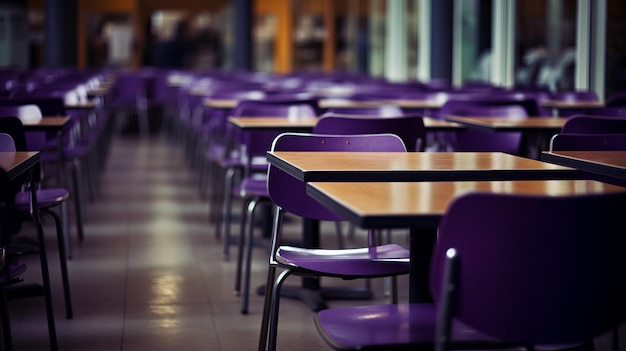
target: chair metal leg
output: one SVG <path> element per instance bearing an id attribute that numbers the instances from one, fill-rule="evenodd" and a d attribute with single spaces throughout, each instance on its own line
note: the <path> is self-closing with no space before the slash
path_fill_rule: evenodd
<path id="1" fill-rule="evenodd" d="M 64 235 L 62 222 L 61 218 L 58 214 L 54 212 L 49 209 L 41 210 L 47 213 L 54 219 L 56 227 L 59 253 L 59 257 L 61 272 L 63 289 L 65 302 L 66 312 L 66 319 L 73 319 L 73 308 L 72 304 L 69 280 L 69 276 L 67 266 L 67 255 L 65 251 L 65 239 Z"/>
<path id="2" fill-rule="evenodd" d="M 51 285 L 48 265 L 47 252 L 45 246 L 45 240 L 43 228 L 40 217 L 39 211 L 32 211 L 31 215 L 35 224 L 36 232 L 38 243 L 40 263 L 41 267 L 42 281 L 46 309 L 48 328 L 50 347 L 52 351 L 58 351 L 58 345 L 56 333 L 56 329 L 51 291 Z M 30 190 L 33 192 L 36 190 L 32 189 Z M 37 197 L 33 194 L 33 198 Z"/>
<path id="3" fill-rule="evenodd" d="M 227 169 L 225 176 L 225 185 L 223 203 L 222 214 L 221 218 L 222 218 L 223 223 L 218 223 L 219 226 L 223 225 L 223 257 L 225 261 L 228 261 L 230 257 L 230 253 L 231 237 L 230 232 L 232 209 L 232 190 L 234 186 L 234 182 L 235 174 L 237 170 L 234 166 Z"/>
<path id="4" fill-rule="evenodd" d="M 2 349 L 6 351 L 13 351 L 12 335 L 9 312 L 7 305 L 6 288 L 7 288 L 5 283 L 0 283 L 0 323 L 2 327 L 2 331 L 0 336 L 2 340 Z"/>
<path id="5" fill-rule="evenodd" d="M 63 232 L 67 257 L 68 259 L 72 259 L 71 237 L 70 233 L 69 216 L 69 205 L 66 200 L 60 204 L 61 210 L 61 220 L 63 228 Z"/>
<path id="6" fill-rule="evenodd" d="M 261 328 L 260 334 L 259 338 L 258 351 L 265 351 L 267 347 L 268 331 L 269 324 L 270 320 L 271 300 L 276 273 L 276 267 L 270 264 L 268 271 L 265 294 Z"/>
<path id="7" fill-rule="evenodd" d="M 263 202 L 263 199 L 257 197 L 250 201 L 247 207 L 246 221 L 241 223 L 243 228 L 245 223 L 245 237 L 241 237 L 240 240 L 245 240 L 244 267 L 243 266 L 244 271 L 243 292 L 241 314 L 248 314 L 250 287 L 250 283 L 252 259 L 252 252 L 254 236 L 254 215 L 257 205 Z M 238 264 L 241 264 L 241 259 L 238 259 Z"/>
<path id="8" fill-rule="evenodd" d="M 235 280 L 235 284 L 234 291 L 236 296 L 241 296 L 241 289 L 242 271 L 243 263 L 242 265 L 244 246 L 244 240 L 238 240 L 238 253 L 237 258 Z M 247 214 L 247 210 L 248 202 L 244 201 L 242 212 L 242 223 L 247 223 L 248 219 L 246 218 Z M 243 238 L 245 234 L 244 235 L 245 226 L 241 224 L 240 229 L 240 238 Z"/>
<path id="9" fill-rule="evenodd" d="M 278 318 L 280 303 L 280 297 L 282 285 L 287 277 L 291 275 L 291 270 L 287 269 L 282 272 L 275 281 L 272 291 L 271 301 L 271 305 L 269 322 L 268 345 L 268 351 L 276 351 L 277 336 L 278 322 Z"/>
<path id="10" fill-rule="evenodd" d="M 83 204 L 83 195 L 82 190 L 81 171 L 80 164 L 77 160 L 73 165 L 73 182 L 74 192 L 73 196 L 75 203 L 76 221 L 79 243 L 82 244 L 84 240 L 84 226 L 85 216 Z"/>

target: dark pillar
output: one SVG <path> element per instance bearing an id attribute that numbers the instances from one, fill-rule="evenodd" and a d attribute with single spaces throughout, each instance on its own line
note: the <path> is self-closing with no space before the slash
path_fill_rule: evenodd
<path id="1" fill-rule="evenodd" d="M 453 40 L 452 36 L 453 32 L 453 0 L 438 0 L 432 2 L 431 9 L 432 13 L 431 18 L 431 79 L 441 79 L 451 81 L 452 77 L 452 44 Z"/>
<path id="2" fill-rule="evenodd" d="M 77 63 L 77 5 L 76 0 L 45 0 L 45 63 L 46 67 L 75 67 Z"/>
<path id="3" fill-rule="evenodd" d="M 252 52 L 252 35 L 253 15 L 252 0 L 233 0 L 234 20 L 234 66 L 235 70 L 252 70 L 253 55 Z"/>

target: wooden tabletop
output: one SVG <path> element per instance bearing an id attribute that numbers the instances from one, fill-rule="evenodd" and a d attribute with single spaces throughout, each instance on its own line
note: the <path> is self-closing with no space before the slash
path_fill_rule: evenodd
<path id="1" fill-rule="evenodd" d="M 239 128 L 244 129 L 281 129 L 294 131 L 294 130 L 311 132 L 320 118 L 296 118 L 274 117 L 244 117 L 229 117 L 228 121 Z M 429 117 L 423 117 L 424 127 L 429 131 L 440 131 L 463 130 L 467 127 L 457 123 L 436 119 Z"/>
<path id="2" fill-rule="evenodd" d="M 41 120 L 35 123 L 31 122 L 23 123 L 23 126 L 26 131 L 51 131 L 58 130 L 62 129 L 68 125 L 71 120 L 70 116 L 48 117 L 44 116 Z"/>
<path id="3" fill-rule="evenodd" d="M 443 101 L 430 99 L 428 100 L 397 99 L 387 100 L 361 101 L 346 99 L 336 99 L 328 98 L 319 100 L 319 107 L 324 109 L 333 108 L 373 107 L 384 105 L 396 105 L 405 108 L 420 108 L 435 109 L 439 108 L 443 105 Z M 217 99 L 209 98 L 204 101 L 204 105 L 208 107 L 222 109 L 227 109 L 236 107 L 238 100 L 236 99 Z"/>
<path id="4" fill-rule="evenodd" d="M 0 168 L 4 169 L 8 174 L 10 179 L 13 180 L 14 179 L 28 170 L 39 163 L 39 152 L 0 152 Z"/>
<path id="5" fill-rule="evenodd" d="M 272 129 L 277 129 L 311 131 L 318 121 L 318 118 L 299 118 L 277 117 L 228 117 L 228 122 L 241 129 L 249 130 Z"/>
<path id="6" fill-rule="evenodd" d="M 88 102 L 81 102 L 69 104 L 65 104 L 65 108 L 67 109 L 82 110 L 88 110 L 93 109 L 97 106 L 96 105 L 95 103 L 91 101 L 86 101 Z"/>
<path id="7" fill-rule="evenodd" d="M 624 180 L 626 180 L 626 151 L 554 151 L 550 152 L 543 152 L 541 157 L 544 161 L 575 168 L 585 171 L 604 175 Z"/>
<path id="8" fill-rule="evenodd" d="M 563 109 L 572 108 L 601 108 L 605 106 L 605 102 L 601 101 L 574 101 L 552 100 L 544 100 L 540 102 L 540 106 L 548 108 L 559 108 Z"/>
<path id="9" fill-rule="evenodd" d="M 454 198 L 472 191 L 558 196 L 592 194 L 611 192 L 626 192 L 626 188 L 590 180 L 533 180 L 531 181 L 423 182 L 313 182 L 307 184 L 307 193 L 314 198 L 347 220 L 362 228 L 404 228 L 419 226 L 436 228 L 439 220 Z"/>
<path id="10" fill-rule="evenodd" d="M 268 162 L 304 182 L 319 181 L 439 181 L 462 180 L 512 180 L 535 179 L 576 179 L 581 177 L 577 170 L 548 163 L 498 152 L 332 152 L 277 152 L 267 152 Z"/>
<path id="11" fill-rule="evenodd" d="M 536 131 L 540 130 L 545 131 L 552 131 L 556 132 L 560 131 L 568 118 L 566 117 L 534 117 L 522 118 L 500 117 L 461 116 L 446 116 L 444 120 L 455 122 L 463 125 L 475 127 L 480 127 L 492 130 L 501 131 Z"/>

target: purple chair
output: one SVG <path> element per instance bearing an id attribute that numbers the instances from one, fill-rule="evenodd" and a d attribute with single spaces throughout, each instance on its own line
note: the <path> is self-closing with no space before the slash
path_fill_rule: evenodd
<path id="1" fill-rule="evenodd" d="M 448 140 L 453 151 L 496 151 L 514 154 L 520 154 L 522 135 L 520 132 L 495 132 L 473 128 L 467 128 L 466 130 L 455 132 L 450 140 Z M 512 103 L 507 104 L 495 100 L 493 104 L 485 103 L 475 103 L 472 101 L 449 101 L 441 108 L 441 115 L 448 115 L 482 117 L 526 118 L 529 116 L 528 111 L 523 105 Z"/>
<path id="2" fill-rule="evenodd" d="M 152 85 L 151 78 L 149 74 L 144 74 L 140 71 L 136 72 L 127 71 L 119 73 L 116 77 L 115 81 L 106 98 L 106 108 L 119 114 L 119 118 L 123 117 L 128 121 L 133 113 L 137 115 L 137 122 L 139 133 L 142 137 L 148 137 L 150 134 L 149 97 L 150 92 L 148 90 Z"/>
<path id="3" fill-rule="evenodd" d="M 308 219 L 330 221 L 341 221 L 341 218 L 306 194 L 306 184 L 292 176 L 270 165 L 268 173 L 267 187 L 272 201 L 275 205 L 269 267 L 259 349 L 275 350 L 277 333 L 279 307 L 281 288 L 286 278 L 292 275 L 341 277 L 347 279 L 395 276 L 408 273 L 408 250 L 394 244 L 376 245 L 374 236 L 370 235 L 370 246 L 365 248 L 332 250 L 286 246 L 281 245 L 281 228 L 283 213 L 287 212 Z M 276 138 L 271 151 L 375 151 L 406 152 L 404 144 L 398 136 L 390 134 L 331 135 L 285 133 Z M 284 269 L 279 276 L 275 277 L 277 269 Z"/>
<path id="4" fill-rule="evenodd" d="M 560 133 L 595 134 L 604 134 L 617 133 L 626 134 L 626 118 L 590 115 L 574 115 L 569 117 L 561 129 Z"/>
<path id="5" fill-rule="evenodd" d="M 368 134 L 389 133 L 398 135 L 404 143 L 408 151 L 423 151 L 425 146 L 426 132 L 421 115 L 406 115 L 387 117 L 377 117 L 373 115 L 352 115 L 333 113 L 327 113 L 322 116 L 314 128 L 312 133 L 321 134 L 344 134 L 348 135 L 357 134 Z"/>
<path id="6" fill-rule="evenodd" d="M 53 219 L 55 223 L 59 253 L 60 266 L 66 311 L 66 318 L 71 319 L 73 315 L 69 278 L 67 267 L 68 247 L 67 242 L 69 239 L 69 229 L 67 225 L 68 217 L 68 202 L 70 195 L 66 189 L 60 188 L 43 188 L 36 191 L 37 201 L 38 207 L 41 212 L 50 215 Z M 9 143 L 7 142 L 3 143 L 5 149 L 0 149 L 0 151 L 6 151 L 13 152 L 26 150 L 26 140 L 20 120 L 15 117 L 0 117 L 0 133 L 7 134 L 13 142 Z M 30 213 L 30 192 L 18 192 L 14 198 L 15 208 L 21 213 L 26 214 Z M 61 207 L 61 215 L 56 213 L 51 209 Z M 28 252 L 33 250 L 27 249 L 17 249 L 15 250 Z"/>
<path id="7" fill-rule="evenodd" d="M 486 193 L 471 193 L 458 198 L 449 207 L 441 221 L 430 269 L 430 288 L 436 303 L 421 303 L 328 309 L 317 313 L 316 324 L 321 335 L 334 350 L 396 350 L 431 349 L 444 350 L 546 346 L 546 348 L 562 349 L 584 345 L 592 347 L 593 338 L 618 327 L 626 318 L 626 286 L 622 283 L 626 272 L 626 255 L 622 254 L 626 246 L 626 217 L 622 214 L 626 204 L 626 193 L 565 196 L 548 196 Z"/>
<path id="8" fill-rule="evenodd" d="M 257 131 L 243 132 L 233 126 L 229 126 L 231 142 L 231 149 L 220 162 L 221 168 L 225 170 L 224 191 L 224 198 L 222 204 L 222 216 L 218 217 L 216 225 L 218 229 L 224 224 L 223 237 L 223 252 L 225 260 L 230 258 L 229 248 L 232 243 L 230 232 L 232 204 L 233 196 L 244 199 L 244 223 L 246 217 L 251 216 L 256 206 L 263 199 L 268 200 L 264 175 L 267 170 L 266 152 L 270 149 L 273 140 L 281 131 Z M 231 111 L 231 116 L 258 117 L 277 117 L 314 118 L 318 115 L 317 100 L 308 100 L 250 100 L 242 101 Z M 239 185 L 234 184 L 236 177 L 243 177 Z M 264 176 L 253 175 L 260 172 Z M 240 291 L 236 286 L 235 291 Z"/>

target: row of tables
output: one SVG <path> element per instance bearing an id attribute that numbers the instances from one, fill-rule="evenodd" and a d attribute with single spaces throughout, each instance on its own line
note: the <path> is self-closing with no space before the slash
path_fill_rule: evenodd
<path id="1" fill-rule="evenodd" d="M 365 229 L 408 228 L 410 233 L 411 269 L 409 298 L 411 302 L 431 301 L 428 285 L 428 270 L 438 224 L 450 202 L 460 195 L 473 191 L 516 193 L 543 195 L 568 195 L 626 191 L 623 187 L 586 179 L 589 172 L 605 174 L 626 181 L 626 152 L 597 152 L 582 154 L 559 152 L 543 152 L 540 148 L 536 160 L 502 153 L 484 152 L 476 153 L 464 152 L 368 153 L 332 152 L 267 152 L 269 163 L 307 183 L 308 194 L 355 225 Z M 515 131 L 540 135 L 547 138 L 560 131 L 567 118 L 534 118 L 514 119 L 449 116 L 446 120 L 424 119 L 427 131 L 462 130 L 469 127 L 486 128 L 496 131 Z M 229 123 L 246 131 L 263 130 L 275 130 L 299 132 L 310 132 L 318 119 L 260 118 L 230 117 Z M 309 242 L 316 241 L 304 238 Z"/>

